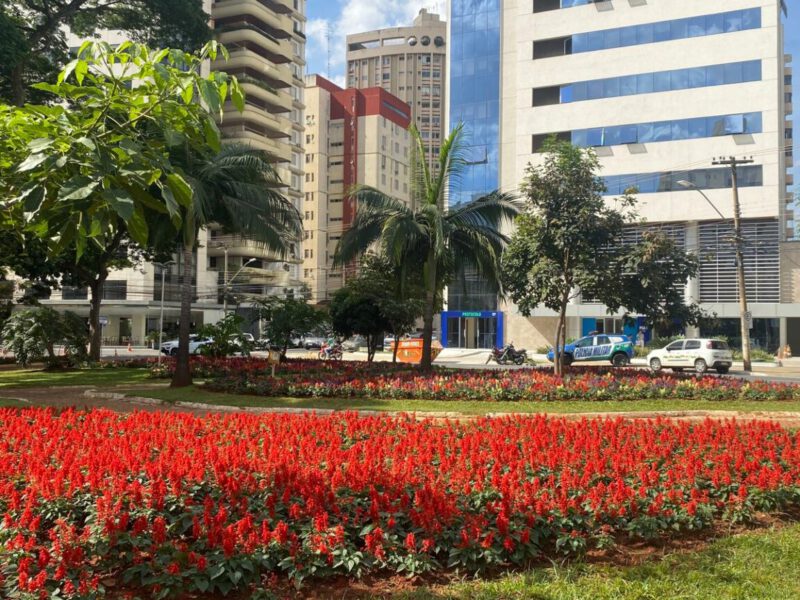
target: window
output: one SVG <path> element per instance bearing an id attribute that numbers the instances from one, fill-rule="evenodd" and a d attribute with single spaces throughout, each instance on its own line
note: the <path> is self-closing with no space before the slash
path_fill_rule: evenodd
<path id="1" fill-rule="evenodd" d="M 103 285 L 103 291 L 102 296 L 104 300 L 125 300 L 127 297 L 127 280 L 107 280 Z"/>
<path id="2" fill-rule="evenodd" d="M 701 348 L 701 344 L 699 340 L 687 340 L 685 343 L 684 349 L 687 350 L 696 350 Z"/>
<path id="3" fill-rule="evenodd" d="M 682 341 L 677 341 L 670 344 L 666 347 L 666 351 L 670 352 L 679 351 L 683 349 L 683 345 L 685 343 Z"/>
<path id="4" fill-rule="evenodd" d="M 533 88 L 532 106 L 540 106 L 630 95 L 679 90 L 693 88 L 733 84 L 761 80 L 761 60 L 742 62 L 640 74 L 570 83 L 559 86 Z"/>
<path id="5" fill-rule="evenodd" d="M 616 48 L 734 32 L 761 28 L 761 8 L 752 8 L 702 16 L 595 31 L 547 40 L 534 41 L 533 59 L 538 59 L 567 54 L 597 51 Z"/>
<path id="6" fill-rule="evenodd" d="M 62 291 L 62 300 L 84 300 L 88 299 L 88 288 L 80 288 L 69 286 L 63 286 Z"/>
<path id="7" fill-rule="evenodd" d="M 726 167 L 711 168 L 682 171 L 617 175 L 603 177 L 607 190 L 604 195 L 620 195 L 629 190 L 634 189 L 641 193 L 674 192 L 684 192 L 691 191 L 678 184 L 678 180 L 688 180 L 701 189 L 721 189 L 730 188 L 732 184 L 730 170 Z M 739 187 L 759 187 L 763 185 L 763 167 L 759 165 L 746 165 L 737 170 Z"/>

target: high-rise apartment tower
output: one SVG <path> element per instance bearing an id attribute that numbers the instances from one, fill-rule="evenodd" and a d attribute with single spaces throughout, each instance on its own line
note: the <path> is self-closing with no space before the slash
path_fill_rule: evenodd
<path id="1" fill-rule="evenodd" d="M 396 27 L 355 34 L 347 36 L 347 69 L 346 78 L 347 88 L 362 88 L 381 87 L 411 105 L 412 119 L 425 143 L 428 165 L 435 166 L 441 142 L 445 136 L 446 82 L 446 24 L 438 15 L 422 9 L 410 27 Z"/>

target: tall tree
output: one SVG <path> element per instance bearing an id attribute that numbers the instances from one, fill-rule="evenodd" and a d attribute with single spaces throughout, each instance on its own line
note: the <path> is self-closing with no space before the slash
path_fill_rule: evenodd
<path id="1" fill-rule="evenodd" d="M 89 38 L 102 29 L 115 29 L 124 31 L 134 40 L 156 47 L 178 48 L 188 51 L 197 50 L 210 39 L 209 16 L 203 11 L 202 0 L 70 0 L 11 0 L 0 5 L 0 98 L 20 106 L 27 100 L 31 83 L 52 79 L 67 60 L 68 50 L 64 27 L 68 27 L 76 35 Z"/>
<path id="2" fill-rule="evenodd" d="M 85 43 L 53 84 L 37 84 L 37 88 L 50 92 L 62 101 L 51 106 L 26 105 L 20 109 L 0 104 L 0 142 L 7 152 L 0 156 L 0 196 L 7 200 L 0 211 L 0 226 L 5 233 L 21 237 L 32 234 L 46 241 L 48 255 L 57 261 L 71 248 L 75 272 L 88 271 L 94 282 L 90 326 L 95 343 L 99 340 L 99 313 L 105 267 L 118 258 L 119 247 L 126 238 L 146 249 L 154 237 L 151 225 L 172 230 L 171 237 L 193 207 L 193 192 L 179 167 L 170 161 L 169 151 L 177 146 L 218 151 L 220 144 L 215 118 L 228 94 L 241 109 L 244 100 L 236 79 L 220 72 L 201 75 L 204 64 L 225 50 L 212 42 L 195 55 L 176 50 L 155 50 L 126 42 L 114 50 L 107 43 Z M 93 344 L 93 356 L 98 359 L 99 345 Z"/>
<path id="3" fill-rule="evenodd" d="M 694 259 L 659 235 L 646 234 L 641 243 L 625 246 L 622 241 L 625 228 L 635 225 L 635 199 L 629 192 L 617 199 L 607 199 L 604 195 L 606 188 L 598 174 L 600 167 L 597 157 L 591 149 L 582 149 L 565 142 L 548 140 L 545 147 L 546 153 L 543 164 L 528 167 L 521 189 L 526 199 L 527 210 L 516 219 L 517 227 L 503 259 L 503 280 L 505 288 L 523 315 L 529 315 L 541 304 L 559 315 L 554 335 L 555 373 L 563 374 L 563 350 L 566 334 L 566 314 L 569 303 L 581 293 L 601 302 L 614 312 L 622 306 L 635 313 L 643 313 L 662 320 L 667 313 L 676 314 L 677 290 L 697 268 Z"/>
<path id="4" fill-rule="evenodd" d="M 412 331 L 418 319 L 422 317 L 424 310 L 422 274 L 418 265 L 403 264 L 399 267 L 384 255 L 370 252 L 361 260 L 357 277 L 348 280 L 346 287 L 351 288 L 357 296 L 367 298 L 377 309 L 383 329 L 379 333 L 391 332 L 394 338 L 393 362 L 396 362 L 399 337 Z M 333 319 L 334 309 L 332 304 L 331 313 Z M 360 330 L 355 333 L 364 334 Z"/>
<path id="5" fill-rule="evenodd" d="M 191 279 L 193 256 L 200 230 L 213 223 L 220 226 L 224 232 L 240 234 L 248 238 L 249 242 L 281 258 L 288 255 L 293 244 L 299 241 L 302 230 L 300 214 L 291 202 L 283 196 L 280 190 L 284 186 L 265 152 L 241 144 L 227 144 L 217 153 L 201 153 L 189 146 L 176 147 L 173 152 L 173 163 L 181 165 L 191 192 L 191 202 L 183 209 L 180 232 L 183 249 L 184 275 L 181 293 L 179 343 L 176 368 L 171 385 L 175 387 L 190 385 L 192 380 L 189 365 L 189 328 L 193 290 Z"/>
<path id="6" fill-rule="evenodd" d="M 644 316 L 646 324 L 653 330 L 668 336 L 675 328 L 675 324 L 688 325 L 698 325 L 701 319 L 708 316 L 695 302 L 686 303 L 685 286 L 689 278 L 696 277 L 699 266 L 698 258 L 694 253 L 688 252 L 662 231 L 654 230 L 644 232 L 639 242 L 631 246 L 619 248 L 619 254 L 613 265 L 617 272 L 613 278 L 618 285 L 610 286 L 606 294 L 608 310 L 616 312 L 622 307 L 630 314 Z"/>
<path id="7" fill-rule="evenodd" d="M 424 295 L 422 368 L 430 369 L 432 362 L 431 349 L 434 313 L 443 291 L 452 278 L 452 274 L 466 267 L 473 268 L 485 279 L 496 284 L 499 291 L 500 258 L 508 240 L 501 230 L 504 225 L 509 224 L 519 212 L 520 206 L 514 196 L 496 191 L 468 203 L 450 208 L 445 208 L 445 195 L 449 182 L 455 183 L 467 165 L 463 144 L 463 125 L 459 124 L 442 143 L 437 168 L 432 171 L 425 160 L 424 143 L 418 131 L 412 127 L 411 131 L 414 147 L 412 171 L 412 201 L 411 206 L 375 188 L 361 186 L 353 192 L 358 208 L 351 226 L 343 235 L 336 249 L 335 264 L 345 265 L 361 256 L 377 243 L 396 266 L 423 264 L 423 283 Z"/>

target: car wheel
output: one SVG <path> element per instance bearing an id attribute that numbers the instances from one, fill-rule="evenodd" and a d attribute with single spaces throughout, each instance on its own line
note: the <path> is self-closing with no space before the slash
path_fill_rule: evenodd
<path id="1" fill-rule="evenodd" d="M 707 364 L 705 360 L 700 358 L 695 361 L 694 366 L 696 373 L 701 374 L 705 373 L 707 370 Z"/>
<path id="2" fill-rule="evenodd" d="M 172 356 L 176 356 L 178 351 L 177 348 L 173 348 L 169 351 L 169 355 Z"/>
<path id="3" fill-rule="evenodd" d="M 614 367 L 626 367 L 629 363 L 629 359 L 628 355 L 623 352 L 617 352 L 612 358 L 611 362 Z"/>
<path id="4" fill-rule="evenodd" d="M 725 366 L 727 367 L 717 367 L 716 370 L 718 374 L 723 374 L 723 375 L 728 373 L 730 368 L 730 367 Z"/>
<path id="5" fill-rule="evenodd" d="M 563 364 L 566 366 L 570 366 L 574 361 L 574 357 L 570 354 L 564 354 L 563 357 Z"/>
<path id="6" fill-rule="evenodd" d="M 662 368 L 662 364 L 659 358 L 652 358 L 649 363 L 650 368 L 654 372 L 659 372 Z"/>

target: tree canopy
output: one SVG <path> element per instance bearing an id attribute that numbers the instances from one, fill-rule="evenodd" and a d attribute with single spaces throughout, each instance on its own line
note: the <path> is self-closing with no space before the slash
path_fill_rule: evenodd
<path id="1" fill-rule="evenodd" d="M 29 97 L 38 102 L 44 97 L 43 90 L 30 90 L 31 84 L 54 79 L 68 59 L 69 51 L 64 30 L 65 26 L 76 35 L 89 38 L 104 29 L 122 30 L 130 39 L 156 47 L 167 47 L 191 51 L 197 50 L 210 39 L 209 15 L 204 12 L 202 0 L 68 0 L 11 0 L 0 4 L 0 99 L 21 106 Z"/>
<path id="2" fill-rule="evenodd" d="M 558 317 L 554 343 L 556 372 L 561 374 L 567 305 L 581 294 L 604 304 L 614 312 L 624 307 L 629 313 L 644 314 L 653 322 L 690 315 L 693 311 L 682 300 L 682 287 L 696 270 L 696 260 L 662 234 L 646 233 L 638 244 L 623 244 L 626 229 L 640 224 L 635 217 L 635 197 L 628 193 L 618 198 L 604 197 L 606 189 L 599 175 L 600 163 L 592 149 L 582 149 L 565 142 L 548 140 L 543 164 L 528 167 L 521 189 L 527 201 L 527 209 L 516 221 L 517 228 L 503 257 L 503 281 L 506 289 L 524 316 L 540 305 L 557 312 Z"/>
<path id="3" fill-rule="evenodd" d="M 221 72 L 202 74 L 203 65 L 219 53 L 227 57 L 225 50 L 213 41 L 195 55 L 176 50 L 152 50 L 146 46 L 127 42 L 116 48 L 102 42 L 86 42 L 53 83 L 38 83 L 35 87 L 49 92 L 62 101 L 52 105 L 0 106 L 0 141 L 6 151 L 0 155 L 0 221 L 3 236 L 17 236 L 16 243 L 36 254 L 35 245 L 43 241 L 47 256 L 55 262 L 72 259 L 74 266 L 66 272 L 90 274 L 83 278 L 92 289 L 90 319 L 93 358 L 99 358 L 99 300 L 108 270 L 115 265 L 124 242 L 151 249 L 157 240 L 173 240 L 193 203 L 193 193 L 182 168 L 171 161 L 170 153 L 177 146 L 208 148 L 209 152 L 220 151 L 220 135 L 215 120 L 228 96 L 241 109 L 244 97 L 235 78 Z"/>

